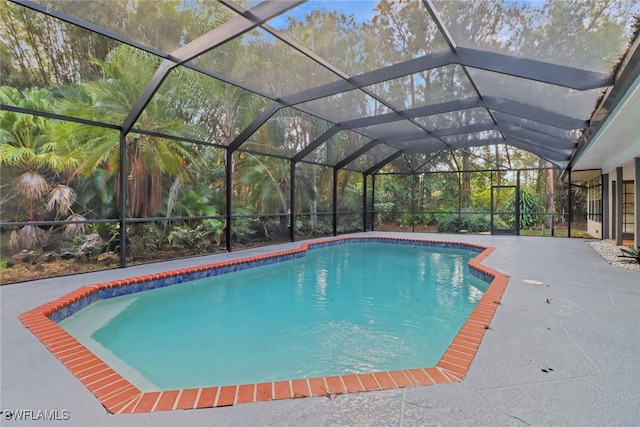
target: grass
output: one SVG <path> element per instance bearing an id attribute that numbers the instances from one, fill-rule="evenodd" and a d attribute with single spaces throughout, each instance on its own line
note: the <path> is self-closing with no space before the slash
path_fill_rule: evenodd
<path id="1" fill-rule="evenodd" d="M 547 229 L 542 230 L 540 229 L 520 229 L 520 235 L 527 236 L 545 236 L 549 237 L 552 236 L 551 230 Z M 575 238 L 594 238 L 583 230 L 576 229 L 572 229 L 570 237 Z M 567 228 L 555 228 L 553 236 L 556 237 L 569 237 Z"/>

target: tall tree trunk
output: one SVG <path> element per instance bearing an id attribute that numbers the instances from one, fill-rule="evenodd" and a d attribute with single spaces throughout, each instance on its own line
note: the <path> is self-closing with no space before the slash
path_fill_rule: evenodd
<path id="1" fill-rule="evenodd" d="M 178 196 L 180 190 L 182 186 L 182 181 L 176 177 L 173 182 L 171 186 L 169 191 L 169 195 L 167 203 L 166 213 L 165 217 L 170 219 L 172 211 Z"/>
<path id="2" fill-rule="evenodd" d="M 545 185 L 546 181 L 546 170 L 543 170 L 549 163 L 539 156 L 538 161 L 538 167 L 539 169 L 536 178 L 535 190 L 537 194 L 541 194 L 543 189 L 543 185 Z"/>
<path id="3" fill-rule="evenodd" d="M 318 194 L 317 173 L 315 167 L 311 167 L 311 185 L 309 198 L 310 198 L 311 224 L 311 228 L 314 233 L 317 229 L 318 223 L 318 211 L 317 213 L 318 205 Z"/>
<path id="4" fill-rule="evenodd" d="M 463 151 L 462 154 L 463 165 L 462 178 L 462 207 L 469 207 L 471 204 L 471 175 L 469 171 L 470 167 L 470 155 L 467 151 Z"/>
<path id="5" fill-rule="evenodd" d="M 500 203 L 500 186 L 502 182 L 502 176 L 500 170 L 496 170 L 496 181 L 495 185 L 499 188 L 496 189 L 496 195 L 492 209 L 499 211 Z M 496 164 L 498 165 L 500 164 L 499 147 L 496 143 L 495 148 L 495 156 Z"/>
<path id="6" fill-rule="evenodd" d="M 339 176 L 338 178 L 339 188 L 337 197 L 338 207 L 342 206 L 344 202 L 345 196 L 345 190 L 349 182 L 351 171 L 349 170 L 344 170 L 344 178 L 341 182 Z"/>
<path id="7" fill-rule="evenodd" d="M 179 194 L 179 192 L 182 186 L 182 181 L 176 177 L 173 182 L 170 188 L 168 198 L 166 211 L 165 218 L 169 219 L 171 217 L 172 211 Z M 172 222 L 168 220 L 164 221 L 164 225 L 162 235 L 160 241 L 160 245 L 162 245 L 172 229 Z"/>
<path id="8" fill-rule="evenodd" d="M 550 168 L 546 170 L 545 197 L 545 212 L 551 213 L 555 211 L 554 200 L 554 169 L 551 169 L 551 162 L 546 162 L 546 167 Z M 553 214 L 549 215 L 545 215 L 545 224 L 550 230 L 552 227 L 552 222 Z"/>
<path id="9" fill-rule="evenodd" d="M 310 181 L 309 186 L 309 205 L 311 217 L 310 216 L 311 224 L 311 231 L 317 231 L 318 214 L 317 210 L 318 206 L 318 193 L 317 172 L 315 167 L 311 165 L 311 172 L 309 177 Z M 306 121 L 303 123 L 304 127 L 304 145 L 308 146 L 313 138 L 313 127 L 311 122 Z"/>

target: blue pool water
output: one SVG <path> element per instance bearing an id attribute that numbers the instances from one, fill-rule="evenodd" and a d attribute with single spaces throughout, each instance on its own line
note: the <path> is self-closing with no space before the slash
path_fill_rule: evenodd
<path id="1" fill-rule="evenodd" d="M 489 283 L 470 275 L 467 263 L 476 253 L 459 249 L 368 242 L 345 244 L 310 250 L 301 258 L 96 302 L 59 323 L 63 328 L 143 391 L 239 384 L 435 366 L 487 288 Z"/>

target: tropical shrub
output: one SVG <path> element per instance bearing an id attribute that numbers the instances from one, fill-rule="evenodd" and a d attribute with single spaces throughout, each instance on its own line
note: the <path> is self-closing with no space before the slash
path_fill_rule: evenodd
<path id="1" fill-rule="evenodd" d="M 378 224 L 383 224 L 389 222 L 391 219 L 392 215 L 391 213 L 394 207 L 394 203 L 390 201 L 383 202 L 376 202 L 374 206 L 375 211 L 377 215 Z"/>
<path id="2" fill-rule="evenodd" d="M 537 226 L 540 223 L 541 219 L 540 211 L 542 210 L 543 201 L 536 193 L 525 188 L 520 188 L 520 195 L 519 207 L 520 213 L 520 229 Z M 511 211 L 515 211 L 515 194 L 508 199 L 504 210 Z M 515 215 L 511 215 L 508 217 L 509 225 L 513 226 L 515 223 Z"/>
<path id="3" fill-rule="evenodd" d="M 0 165 L 11 170 L 14 177 L 10 182 L 11 187 L 3 201 L 6 207 L 10 205 L 15 213 L 18 220 L 38 221 L 44 219 L 81 221 L 85 218 L 72 210 L 77 197 L 76 191 L 68 185 L 77 162 L 76 158 L 59 153 L 57 142 L 50 135 L 51 121 L 42 117 L 2 110 L 0 114 Z M 28 89 L 21 92 L 11 87 L 0 87 L 0 101 L 4 104 L 25 108 L 44 110 L 51 109 L 54 101 L 51 92 L 45 89 Z M 11 251 L 17 252 L 23 249 L 43 248 L 49 236 L 45 230 L 35 225 L 27 225 L 11 233 Z M 82 232 L 82 225 L 70 224 L 65 227 L 65 234 L 71 239 Z"/>
<path id="4" fill-rule="evenodd" d="M 476 233 L 490 231 L 491 227 L 491 222 L 490 215 L 484 214 L 463 213 L 459 216 L 457 213 L 449 214 L 442 214 L 436 215 L 437 228 L 438 232 L 449 233 L 456 233 L 462 230 L 466 230 L 471 233 Z"/>
<path id="5" fill-rule="evenodd" d="M 435 218 L 437 225 L 437 231 L 443 233 L 456 233 L 460 230 L 459 223 L 459 216 L 456 214 L 437 214 Z"/>
<path id="6" fill-rule="evenodd" d="M 119 239 L 120 235 L 119 230 L 120 228 L 118 223 L 95 223 L 88 226 L 88 230 L 89 234 L 96 233 L 101 237 L 102 242 L 106 249 L 106 250 L 115 252 L 119 250 L 120 244 Z"/>
<path id="7" fill-rule="evenodd" d="M 635 246 L 631 245 L 627 248 L 620 248 L 621 254 L 617 256 L 623 259 L 620 261 L 628 263 L 640 264 L 640 249 Z"/>
<path id="8" fill-rule="evenodd" d="M 186 248 L 195 250 L 199 253 L 206 253 L 212 242 L 219 238 L 222 230 L 222 222 L 212 219 L 203 220 L 203 221 L 195 227 L 186 225 L 174 227 L 167 238 L 169 242 L 174 245 L 181 245 Z"/>
<path id="9" fill-rule="evenodd" d="M 463 229 L 467 230 L 471 233 L 487 232 L 491 230 L 490 216 L 485 214 L 472 214 L 470 215 L 466 215 L 462 217 L 463 221 Z"/>

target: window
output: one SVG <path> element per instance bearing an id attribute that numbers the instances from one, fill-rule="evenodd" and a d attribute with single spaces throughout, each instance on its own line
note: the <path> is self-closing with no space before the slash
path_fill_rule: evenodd
<path id="1" fill-rule="evenodd" d="M 588 199 L 587 215 L 587 219 L 595 222 L 602 223 L 602 184 L 600 179 L 597 180 L 593 180 L 588 183 L 588 188 L 587 201 Z"/>
<path id="2" fill-rule="evenodd" d="M 635 199 L 634 190 L 634 181 L 624 181 L 623 185 L 622 204 L 623 220 L 622 222 L 623 238 L 632 240 L 634 231 L 634 203 Z"/>

